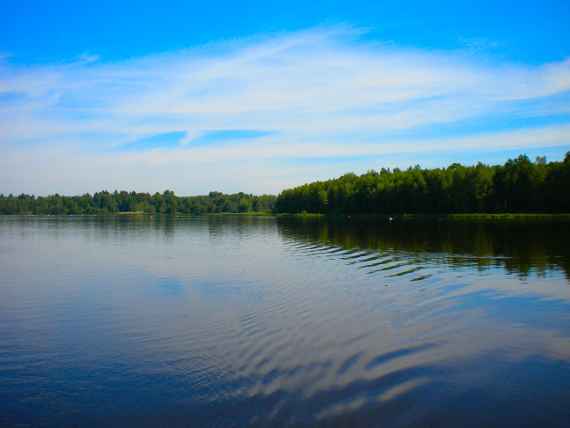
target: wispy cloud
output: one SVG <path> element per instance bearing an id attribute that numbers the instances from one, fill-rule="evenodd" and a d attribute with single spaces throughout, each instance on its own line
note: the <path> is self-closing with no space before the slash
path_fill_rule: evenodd
<path id="1" fill-rule="evenodd" d="M 428 52 L 363 41 L 359 31 L 345 26 L 254 38 L 114 63 L 104 62 L 94 54 L 85 54 L 72 63 L 22 67 L 0 60 L 0 148 L 4 155 L 0 161 L 0 179 L 11 186 L 0 191 L 50 191 L 39 184 L 40 177 L 59 191 L 72 190 L 60 168 L 50 172 L 26 171 L 32 176 L 24 181 L 15 166 L 58 156 L 64 169 L 88 160 L 99 168 L 84 168 L 74 182 L 92 191 L 107 184 L 108 176 L 103 171 L 116 166 L 124 172 L 113 180 L 113 186 L 155 189 L 158 183 L 185 193 L 203 192 L 214 186 L 227 191 L 236 184 L 235 176 L 226 182 L 215 177 L 209 187 L 199 174 L 223 176 L 222 169 L 235 171 L 234 164 L 247 165 L 247 172 L 239 181 L 246 191 L 276 191 L 279 186 L 317 177 L 319 171 L 288 166 L 288 171 L 275 171 L 273 180 L 267 163 L 293 158 L 376 156 L 409 153 L 414 162 L 421 162 L 421 152 L 465 150 L 475 152 L 497 147 L 526 149 L 570 145 L 570 118 L 566 100 L 570 90 L 570 61 L 533 66 L 478 60 L 471 49 L 464 52 Z M 455 123 L 471 123 L 494 116 L 523 118 L 557 116 L 561 122 L 527 129 L 506 126 L 492 134 L 471 135 L 467 132 L 454 138 L 423 136 L 421 131 Z M 166 173 L 160 165 L 184 162 L 186 169 L 183 179 Z M 147 163 L 147 176 L 127 173 L 141 162 Z M 175 144 L 168 140 L 166 153 L 160 137 L 177 132 Z M 320 163 L 323 173 L 343 172 Z M 396 138 L 405 131 L 407 138 Z"/>
<path id="2" fill-rule="evenodd" d="M 85 52 L 79 56 L 79 62 L 86 64 L 92 63 L 97 61 L 100 59 L 100 55 L 94 54 L 87 52 Z"/>

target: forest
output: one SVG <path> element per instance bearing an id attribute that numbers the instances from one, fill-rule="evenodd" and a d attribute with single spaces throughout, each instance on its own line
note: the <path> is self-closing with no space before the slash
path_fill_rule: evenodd
<path id="1" fill-rule="evenodd" d="M 105 191 L 77 196 L 64 196 L 56 194 L 43 197 L 23 194 L 19 195 L 0 195 L 0 214 L 47 214 L 52 215 L 75 214 L 107 214 L 131 212 L 142 212 L 148 214 L 190 214 L 195 215 L 215 213 L 270 212 L 274 209 L 275 196 L 269 195 L 256 196 L 242 193 L 226 194 L 219 192 L 211 192 L 207 195 L 201 196 L 179 197 L 172 191 L 167 191 L 152 194 L 122 191 L 109 192 Z"/>
<path id="2" fill-rule="evenodd" d="M 57 194 L 48 196 L 16 195 L 0 195 L 0 214 L 108 214 L 126 212 L 143 212 L 149 214 L 192 214 L 266 212 L 283 213 L 355 214 L 438 214 L 467 213 L 570 213 L 570 151 L 562 161 L 547 162 L 545 157 L 537 157 L 533 162 L 524 154 L 501 165 L 487 165 L 480 162 L 471 167 L 455 163 L 445 168 L 424 169 L 417 165 L 404 170 L 383 168 L 360 175 L 349 173 L 334 179 L 310 183 L 282 191 L 277 197 L 270 195 L 254 195 L 242 193 L 228 194 L 213 192 L 203 196 L 180 197 L 170 190 L 155 194 L 120 191 L 105 191 L 77 196 L 64 196 Z"/>
<path id="3" fill-rule="evenodd" d="M 534 162 L 524 155 L 508 160 L 504 165 L 488 165 L 480 163 L 470 167 L 455 163 L 445 168 L 424 169 L 419 166 L 411 167 L 405 170 L 391 169 L 372 170 L 362 175 L 346 174 L 338 178 L 325 181 L 319 181 L 284 190 L 278 197 L 275 204 L 275 213 L 363 214 L 440 214 L 463 213 L 570 213 L 570 151 L 563 161 L 547 162 L 545 157 L 537 157 Z"/>

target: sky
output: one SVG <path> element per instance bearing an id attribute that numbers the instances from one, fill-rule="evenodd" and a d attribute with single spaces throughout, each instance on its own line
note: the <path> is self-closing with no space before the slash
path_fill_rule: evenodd
<path id="1" fill-rule="evenodd" d="M 521 153 L 559 161 L 570 148 L 570 1 L 310 1 L 213 1 L 207 2 L 105 1 L 22 1 L 4 1 L 0 18 L 0 193 L 71 194 L 120 189 L 153 192 L 171 189 L 180 195 L 204 194 L 210 191 L 272 193 L 306 182 L 387 167 L 438 167 L 454 163 L 500 163 Z"/>

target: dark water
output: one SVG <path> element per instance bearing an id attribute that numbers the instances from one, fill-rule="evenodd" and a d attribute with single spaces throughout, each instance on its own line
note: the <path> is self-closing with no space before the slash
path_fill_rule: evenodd
<path id="1" fill-rule="evenodd" d="M 373 224 L 279 221 L 269 218 L 216 217 L 182 220 L 0 217 L 0 426 L 221 426 L 300 426 L 565 427 L 570 426 L 570 226 L 563 224 Z"/>

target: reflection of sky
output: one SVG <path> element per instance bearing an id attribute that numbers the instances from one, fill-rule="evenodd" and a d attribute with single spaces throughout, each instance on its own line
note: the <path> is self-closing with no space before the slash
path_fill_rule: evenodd
<path id="1" fill-rule="evenodd" d="M 0 397 L 17 397 L 8 410 L 35 415 L 19 397 L 48 397 L 57 404 L 67 399 L 68 405 L 85 412 L 95 412 L 82 390 L 87 388 L 110 409 L 141 414 L 137 399 L 164 410 L 171 406 L 204 411 L 200 403 L 250 402 L 259 406 L 260 415 L 292 409 L 305 417 L 335 415 L 377 405 L 381 407 L 412 398 L 415 405 L 436 411 L 421 392 L 460 402 L 461 394 L 469 394 L 481 403 L 499 396 L 476 394 L 477 388 L 511 393 L 516 386 L 521 397 L 547 391 L 555 402 L 562 398 L 556 386 L 557 373 L 561 383 L 570 364 L 570 286 L 562 273 L 522 279 L 497 266 L 480 272 L 474 265 L 447 265 L 443 256 L 430 261 L 428 252 L 419 256 L 399 250 L 397 262 L 379 265 L 393 268 L 370 275 L 358 262 L 358 256 L 318 242 L 282 238 L 273 219 L 222 218 L 182 220 L 172 224 L 158 222 L 32 219 L 0 219 L 1 242 L 0 263 L 4 268 L 0 286 L 0 334 L 6 339 L 0 346 L 0 365 L 10 381 L 0 388 Z M 510 371 L 514 378 L 499 386 L 497 374 Z M 44 403 L 35 410 L 48 416 L 54 410 Z M 512 380 L 526 372 L 527 385 Z M 552 383 L 540 384 L 538 373 L 543 373 Z M 367 251 L 362 259 L 375 257 Z"/>

